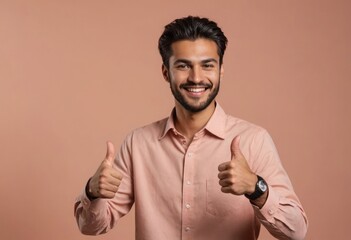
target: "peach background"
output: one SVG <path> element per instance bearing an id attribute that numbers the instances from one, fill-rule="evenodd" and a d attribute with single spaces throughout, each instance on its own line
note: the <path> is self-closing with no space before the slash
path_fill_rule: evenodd
<path id="1" fill-rule="evenodd" d="M 283 1 L 279 0 L 257 1 L 248 0 L 232 1 L 217 0 L 173 1 L 102 1 L 72 0 L 58 1 L 0 0 L 0 179 L 0 239 L 53 239 L 92 239 L 79 233 L 73 215 L 73 201 L 105 155 L 105 140 L 110 139 L 118 146 L 130 130 L 169 115 L 174 101 L 160 71 L 161 61 L 157 49 L 157 41 L 164 25 L 175 18 L 191 14 L 210 17 L 218 22 L 230 40 L 225 59 L 225 75 L 218 100 L 227 112 L 267 128 L 274 138 L 283 162 L 308 215 L 310 223 L 307 239 L 346 239 L 349 233 L 350 197 L 350 134 L 351 20 L 349 1 Z M 119 226 L 106 235 L 95 239 L 134 239 L 134 211 L 121 220 Z M 271 239 L 264 230 L 260 239 Z"/>

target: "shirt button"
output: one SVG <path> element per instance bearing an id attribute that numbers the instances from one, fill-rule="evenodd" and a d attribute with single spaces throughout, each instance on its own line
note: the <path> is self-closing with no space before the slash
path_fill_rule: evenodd
<path id="1" fill-rule="evenodd" d="M 186 232 L 190 231 L 190 227 L 186 227 L 185 230 Z"/>
<path id="2" fill-rule="evenodd" d="M 271 209 L 267 212 L 271 215 L 273 215 L 274 211 Z"/>
<path id="3" fill-rule="evenodd" d="M 190 204 L 186 204 L 185 207 L 188 209 L 191 207 Z"/>
<path id="4" fill-rule="evenodd" d="M 191 184 L 191 181 L 189 180 L 188 179 L 186 183 L 188 184 L 186 185 L 189 185 Z"/>
<path id="5" fill-rule="evenodd" d="M 187 155 L 188 157 L 192 157 L 193 154 L 192 153 L 188 153 Z"/>

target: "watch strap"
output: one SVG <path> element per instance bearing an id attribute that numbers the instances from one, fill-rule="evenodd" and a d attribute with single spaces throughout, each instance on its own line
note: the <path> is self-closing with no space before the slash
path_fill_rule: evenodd
<path id="1" fill-rule="evenodd" d="M 268 188 L 267 184 L 263 178 L 261 176 L 257 175 L 258 180 L 257 181 L 255 187 L 255 191 L 251 194 L 245 194 L 245 198 L 246 197 L 250 200 L 254 200 L 258 198 L 263 195 L 266 191 L 262 191 L 260 187 L 259 186 L 260 181 L 264 181 L 263 182 L 267 187 Z"/>

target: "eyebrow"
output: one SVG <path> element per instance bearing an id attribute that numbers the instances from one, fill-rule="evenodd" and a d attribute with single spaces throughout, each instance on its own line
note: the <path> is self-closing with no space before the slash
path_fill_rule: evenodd
<path id="1" fill-rule="evenodd" d="M 181 63 L 185 63 L 191 65 L 192 62 L 190 60 L 184 59 L 178 59 L 173 63 L 176 64 Z M 200 62 L 202 63 L 206 63 L 213 62 L 217 63 L 219 62 L 215 59 L 213 58 L 207 58 L 209 59 L 205 59 Z"/>

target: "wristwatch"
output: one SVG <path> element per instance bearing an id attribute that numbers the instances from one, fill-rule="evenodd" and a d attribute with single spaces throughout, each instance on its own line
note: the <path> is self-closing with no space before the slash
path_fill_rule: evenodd
<path id="1" fill-rule="evenodd" d="M 255 191 L 251 194 L 245 194 L 246 197 L 250 200 L 254 200 L 258 198 L 264 194 L 268 189 L 267 183 L 265 181 L 261 176 L 257 175 L 258 180 L 255 187 Z"/>

